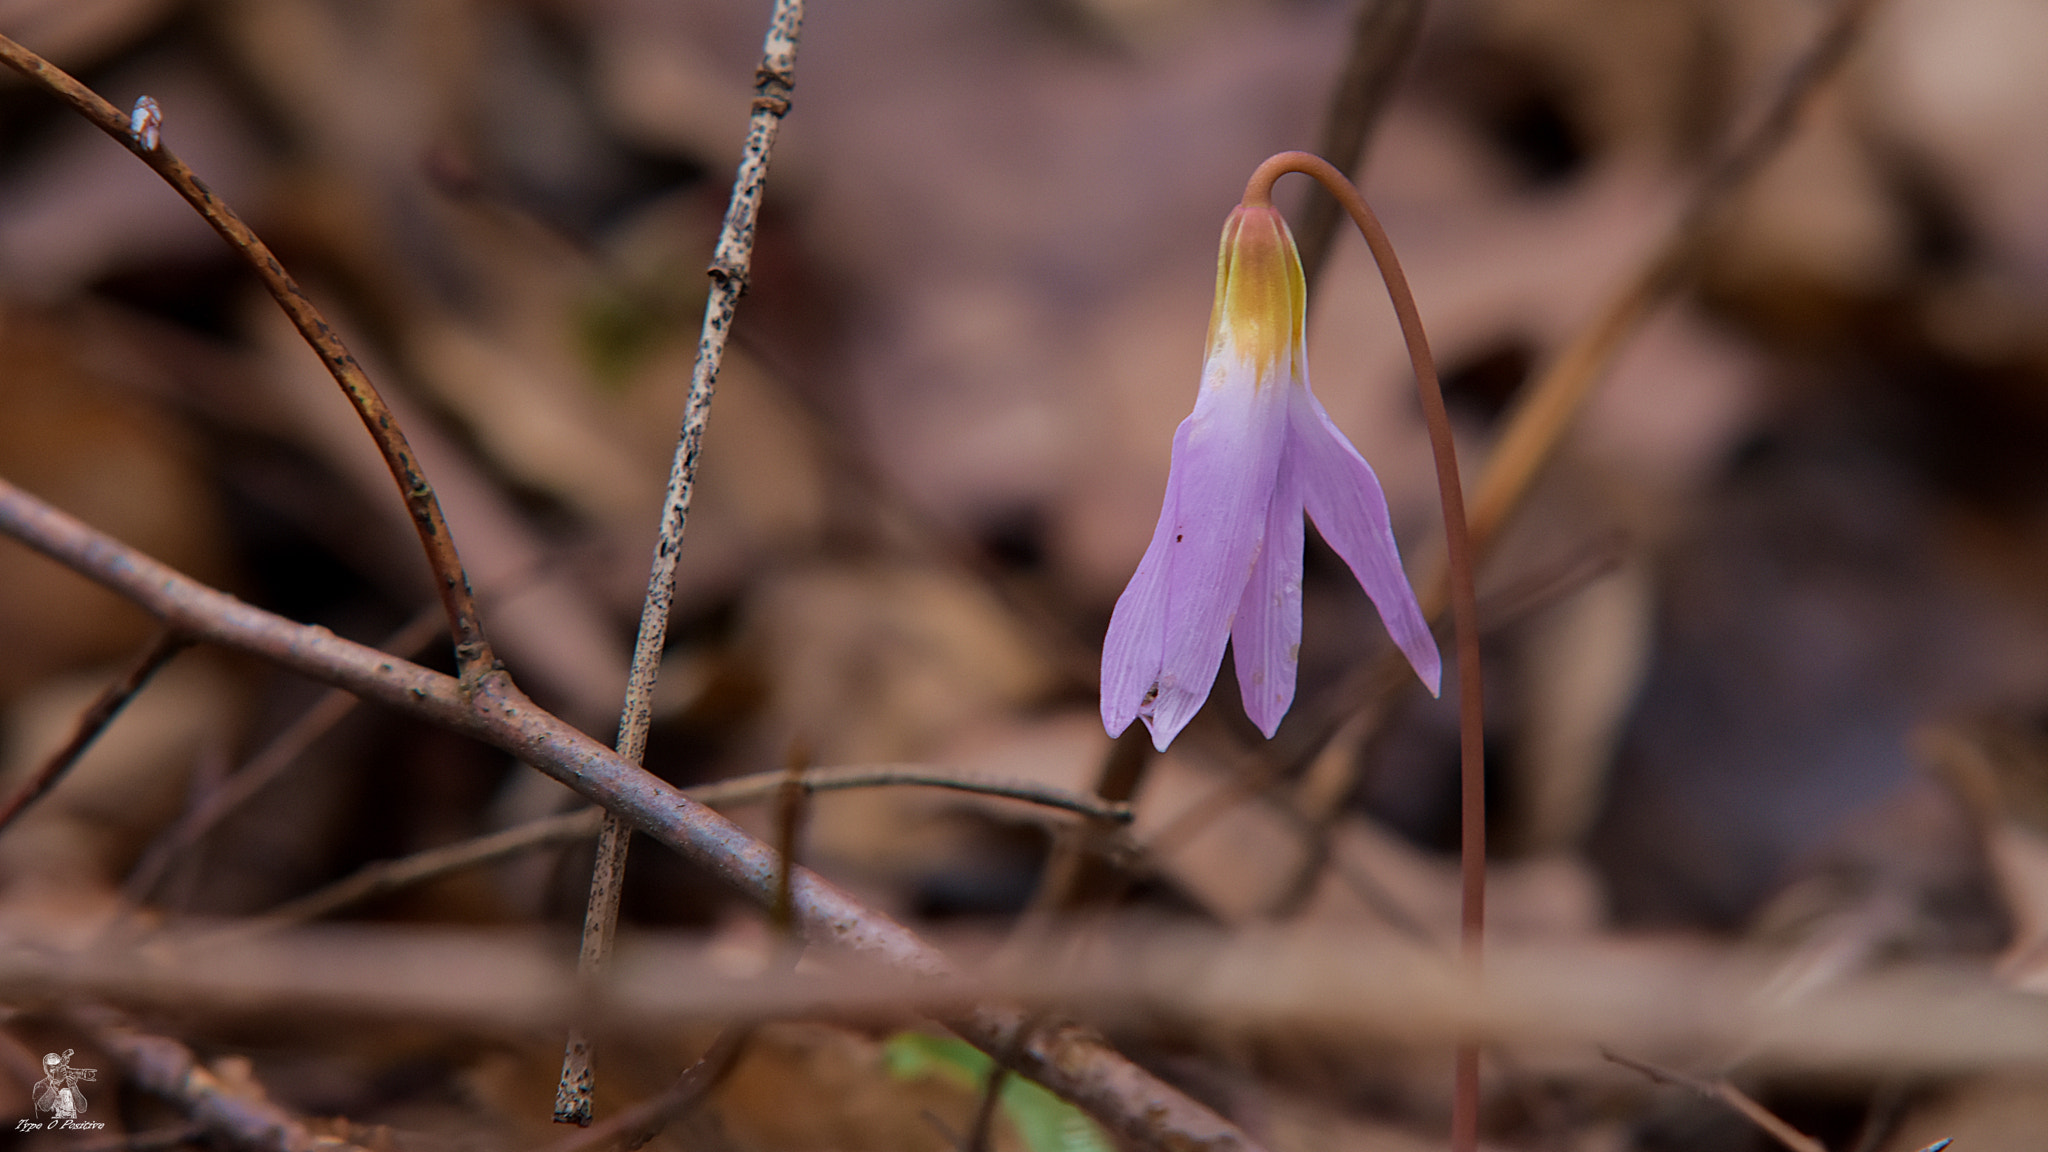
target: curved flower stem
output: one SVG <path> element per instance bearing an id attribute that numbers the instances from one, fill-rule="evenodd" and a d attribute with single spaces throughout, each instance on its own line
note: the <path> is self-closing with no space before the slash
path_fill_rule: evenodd
<path id="1" fill-rule="evenodd" d="M 1257 168 L 1247 184 L 1243 203 L 1253 206 L 1270 205 L 1272 187 L 1280 176 L 1293 171 L 1312 176 L 1343 206 L 1366 240 L 1382 274 L 1410 354 L 1434 457 L 1446 535 L 1459 680 L 1461 775 L 1461 953 L 1472 978 L 1478 979 L 1483 945 L 1486 840 L 1483 761 L 1483 710 L 1478 623 L 1471 543 L 1452 434 L 1433 359 L 1413 296 L 1387 235 L 1360 192 L 1338 169 L 1318 156 L 1303 152 L 1284 152 L 1269 158 Z M 1477 1147 L 1478 1048 L 1466 1042 L 1457 1048 L 1451 1148 L 1456 1152 L 1470 1152 Z"/>
<path id="2" fill-rule="evenodd" d="M 9 38 L 0 35 L 0 62 L 66 103 L 127 148 L 172 186 L 247 263 L 336 381 L 375 442 L 400 489 L 427 558 L 451 628 L 461 681 L 471 689 L 497 665 L 482 629 L 475 599 L 435 494 L 393 414 L 338 335 L 261 239 L 160 140 L 154 119 L 134 121 L 146 130 L 135 131 L 130 117 L 65 72 Z"/>

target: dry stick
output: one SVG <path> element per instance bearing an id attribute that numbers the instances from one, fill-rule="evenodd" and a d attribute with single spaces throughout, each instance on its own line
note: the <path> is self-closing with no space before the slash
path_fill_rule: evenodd
<path id="1" fill-rule="evenodd" d="M 1357 188 L 1327 161 L 1307 153 L 1291 152 L 1277 155 L 1260 165 L 1248 183 L 1244 199 L 1247 205 L 1269 205 L 1273 183 L 1285 172 L 1299 172 L 1314 177 L 1340 202 L 1366 240 L 1382 274 L 1412 360 L 1435 463 L 1445 530 L 1458 661 L 1461 765 L 1461 942 L 1464 961 L 1475 981 L 1479 974 L 1483 940 L 1486 850 L 1483 759 L 1483 713 L 1478 621 L 1471 544 L 1451 428 L 1420 316 L 1390 240 Z M 1466 1042 L 1457 1047 L 1451 1148 L 1455 1152 L 1470 1152 L 1477 1147 L 1478 1047 Z"/>
<path id="2" fill-rule="evenodd" d="M 1723 1077 L 1709 1082 L 1622 1055 L 1603 1047 L 1600 1051 L 1605 1059 L 1638 1072 L 1657 1083 L 1685 1088 L 1705 1098 L 1725 1105 L 1741 1114 L 1794 1152 L 1828 1152 L 1819 1141 L 1802 1133 L 1764 1107 Z"/>
<path id="3" fill-rule="evenodd" d="M 376 862 L 337 882 L 272 908 L 255 924 L 229 931 L 270 931 L 319 918 L 374 897 L 547 846 L 585 841 L 600 829 L 602 809 L 586 810 L 538 819 L 508 829 L 396 859 Z M 904 786 L 931 787 L 1030 803 L 1084 815 L 1097 827 L 1127 824 L 1132 816 L 1128 806 L 1097 802 L 1070 792 L 1015 782 L 952 775 L 903 767 L 855 767 L 813 769 L 797 784 L 802 793 Z M 690 788 L 683 794 L 711 808 L 768 800 L 788 785 L 785 772 L 766 772 Z"/>
<path id="4" fill-rule="evenodd" d="M 436 497 L 393 414 L 337 334 L 258 236 L 156 137 L 153 123 L 146 133 L 132 132 L 130 118 L 60 69 L 10 39 L 0 35 L 0 62 L 60 98 L 135 154 L 170 184 L 245 260 L 337 382 L 378 447 L 401 492 L 430 565 L 453 636 L 457 666 L 464 685 L 472 685 L 496 667 L 496 659 L 484 636 L 474 597 Z"/>
<path id="5" fill-rule="evenodd" d="M 1357 173 L 1371 135 L 1384 110 L 1401 69 L 1412 52 L 1421 30 L 1424 0 L 1363 0 L 1353 25 L 1351 45 L 1330 104 L 1316 152 L 1345 174 Z M 1304 209 L 1297 240 L 1307 283 L 1312 290 L 1328 258 L 1342 213 L 1332 200 L 1312 197 Z"/>
<path id="6" fill-rule="evenodd" d="M 303 1120 L 266 1098 L 260 1087 L 251 1082 L 228 1083 L 204 1066 L 190 1049 L 170 1038 L 139 1032 L 109 1010 L 87 1007 L 71 1014 L 91 1035 L 94 1045 L 117 1061 L 129 1082 L 176 1105 L 220 1144 L 265 1152 L 363 1152 L 358 1146 L 339 1139 L 315 1136 Z"/>
<path id="7" fill-rule="evenodd" d="M 635 764 L 643 762 L 653 696 L 674 595 L 675 573 L 694 487 L 697 460 L 737 302 L 748 284 L 756 225 L 771 152 L 782 119 L 788 112 L 804 0 L 776 0 L 763 48 L 746 142 L 709 272 L 712 279 L 691 383 L 669 479 L 615 747 L 623 758 Z M 600 832 L 583 930 L 579 967 L 587 976 L 603 968 L 615 933 L 630 831 L 622 820 L 608 814 Z M 567 1040 L 554 1110 L 556 1123 L 590 1124 L 593 1085 L 588 1039 L 573 1028 Z"/>
<path id="8" fill-rule="evenodd" d="M 701 1057 L 664 1093 L 631 1108 L 611 1120 L 557 1143 L 546 1152 L 584 1152 L 622 1141 L 627 1148 L 639 1148 L 659 1134 L 662 1129 L 696 1105 L 732 1071 L 757 1028 L 751 1020 L 725 1024 Z M 782 943 L 775 968 L 793 968 L 802 951 L 802 940 L 794 915 L 793 875 L 810 792 L 804 781 L 810 764 L 807 746 L 800 740 L 792 742 L 785 770 L 776 774 L 777 846 L 780 864 L 768 917 Z"/>
<path id="9" fill-rule="evenodd" d="M 615 1145 L 637 1148 L 701 1102 L 732 1071 L 754 1031 L 749 1025 L 730 1025 L 720 1032 L 698 1061 L 680 1075 L 676 1083 L 662 1093 L 631 1106 L 612 1117 L 545 1147 L 541 1152 L 587 1152 Z"/>
<path id="10" fill-rule="evenodd" d="M 145 903 L 177 856 L 199 841 L 223 819 L 281 776 L 313 743 L 347 716 L 359 702 L 353 694 L 337 689 L 325 693 L 316 704 L 291 723 L 213 793 L 196 805 L 149 846 L 123 883 L 122 898 L 129 906 Z M 422 611 L 380 643 L 379 647 L 402 654 L 412 654 L 429 642 L 439 630 L 436 611 Z"/>
<path id="11" fill-rule="evenodd" d="M 0 531 L 117 593 L 194 639 L 242 651 L 501 749 L 603 806 L 765 908 L 771 898 L 778 856 L 741 829 L 528 700 L 502 671 L 487 676 L 475 687 L 315 627 L 296 624 L 204 586 L 0 479 Z M 1125 1142 L 1163 1152 L 1233 1152 L 1257 1147 L 1242 1131 L 1114 1051 L 1099 1039 L 1072 1028 L 1045 1028 L 1019 1047 L 1014 1069 L 1079 1106 Z M 908 929 L 804 868 L 792 877 L 794 911 L 808 943 L 830 946 L 849 957 L 914 975 L 945 976 L 956 971 L 948 957 Z M 1006 1052 L 1026 1018 L 1011 1006 L 987 1005 L 943 1013 L 939 1021 L 991 1055 Z"/>
<path id="12" fill-rule="evenodd" d="M 1039 883 L 1014 932 L 1012 940 L 1029 946 L 1062 914 L 1072 909 L 1086 884 L 1090 862 L 1099 858 L 1111 832 L 1110 822 L 1128 824 L 1133 814 L 1130 805 L 1154 755 L 1149 735 L 1134 726 L 1114 739 L 1099 771 L 1095 791 L 1107 811 L 1090 815 L 1089 824 L 1063 829 L 1055 839 L 1041 872 Z"/>
<path id="13" fill-rule="evenodd" d="M 979 1099 L 967 1133 L 957 1146 L 960 1152 L 990 1152 L 994 1127 L 994 1121 L 1002 1090 L 1011 1071 L 1001 1062 L 992 1062 L 984 1081 Z M 1027 1031 L 1020 1030 L 1019 1037 L 1027 1035 Z"/>
<path id="14" fill-rule="evenodd" d="M 156 671 L 192 642 L 169 630 L 159 630 L 116 681 L 108 685 L 79 717 L 69 740 L 49 757 L 38 771 L 0 806 L 0 831 L 4 829 L 48 790 L 72 767 L 125 706 L 141 690 Z"/>
<path id="15" fill-rule="evenodd" d="M 271 908 L 253 923 L 223 930 L 235 936 L 265 933 L 317 919 L 372 898 L 471 868 L 475 868 L 545 846 L 586 841 L 599 827 L 600 810 L 589 809 L 535 820 L 505 830 L 396 859 L 376 862 L 337 882 Z"/>

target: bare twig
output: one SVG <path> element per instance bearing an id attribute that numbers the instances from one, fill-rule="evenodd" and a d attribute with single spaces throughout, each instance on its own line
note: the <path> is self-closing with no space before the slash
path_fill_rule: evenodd
<path id="1" fill-rule="evenodd" d="M 177 855 L 202 839 L 212 828 L 283 774 L 312 744 L 349 714 L 359 702 L 354 695 L 338 689 L 329 691 L 274 738 L 246 764 L 154 840 L 131 871 L 121 890 L 124 901 L 132 906 L 146 902 Z M 438 631 L 438 614 L 431 610 L 421 612 L 378 645 L 397 654 L 410 655 L 429 642 Z"/>
<path id="2" fill-rule="evenodd" d="M 393 414 L 344 343 L 259 237 L 158 138 L 154 121 L 130 117 L 48 61 L 6 37 L 0 35 L 0 62 L 58 97 L 126 147 L 171 185 L 249 265 L 342 389 L 377 446 L 401 492 L 430 565 L 453 636 L 458 668 L 465 684 L 471 684 L 496 666 L 496 660 L 485 638 L 472 591 L 436 497 Z"/>
<path id="3" fill-rule="evenodd" d="M 771 899 L 778 854 L 729 822 L 534 704 L 499 670 L 471 686 L 315 627 L 295 624 L 198 583 L 0 480 L 0 530 L 134 602 L 190 637 L 245 652 L 502 749 L 613 812 L 764 907 Z M 1118 1054 L 1092 1035 L 1063 1028 L 1039 1030 L 1018 1051 L 1015 1069 L 1076 1104 L 1120 1137 L 1144 1148 L 1222 1152 L 1256 1147 L 1240 1130 Z M 806 941 L 903 972 L 935 977 L 953 972 L 951 961 L 919 936 L 804 868 L 792 876 L 792 904 Z M 942 1015 L 941 1021 L 987 1053 L 1005 1052 L 1025 1018 L 1014 1008 L 988 1006 Z"/>
<path id="4" fill-rule="evenodd" d="M 1019 801 L 1058 810 L 1115 825 L 1129 824 L 1132 812 L 1127 804 L 1098 799 L 1056 788 L 934 769 L 916 764 L 897 765 L 862 765 L 813 769 L 805 772 L 800 785 L 806 793 L 882 787 L 926 787 Z M 690 788 L 686 794 L 710 806 L 732 805 L 768 799 L 780 788 L 784 776 L 779 771 L 750 775 Z"/>
<path id="5" fill-rule="evenodd" d="M 535 820 L 505 830 L 393 860 L 375 862 L 337 882 L 270 909 L 256 922 L 230 931 L 269 931 L 321 918 L 371 898 L 550 845 L 585 842 L 599 827 L 600 809 L 587 809 Z"/>
<path id="6" fill-rule="evenodd" d="M 1351 46 L 1330 103 L 1316 152 L 1345 174 L 1357 173 L 1372 132 L 1386 106 L 1395 82 L 1418 40 L 1425 6 L 1423 0 L 1362 0 L 1352 28 Z M 1303 208 L 1298 238 L 1307 283 L 1313 288 L 1328 257 L 1343 213 L 1333 201 L 1315 196 Z"/>
<path id="7" fill-rule="evenodd" d="M 802 742 L 792 743 L 785 772 L 776 794 L 777 846 L 782 865 L 777 877 L 769 914 L 771 924 L 783 938 L 785 947 L 795 945 L 799 937 L 795 927 L 791 888 L 803 828 L 807 815 L 809 791 L 804 787 L 804 777 L 809 766 L 809 752 Z"/>
<path id="8" fill-rule="evenodd" d="M 776 0 L 764 41 L 746 142 L 709 272 L 713 285 L 707 299 L 696 360 L 669 478 L 615 746 L 629 763 L 643 762 L 653 696 L 674 595 L 675 573 L 694 489 L 697 461 L 737 302 L 747 287 L 757 220 L 773 146 L 781 121 L 789 111 L 798 38 L 803 17 L 803 0 Z M 630 833 L 623 821 L 608 815 L 600 831 L 583 929 L 580 964 L 586 972 L 602 968 L 615 933 Z M 593 1087 L 587 1039 L 572 1033 L 566 1045 L 554 1112 L 556 1122 L 589 1124 Z"/>
<path id="9" fill-rule="evenodd" d="M 1462 956 L 1472 978 L 1478 979 L 1483 947 L 1486 865 L 1482 682 L 1473 551 L 1451 427 L 1425 332 L 1411 292 L 1388 236 L 1356 187 L 1327 161 L 1308 153 L 1288 152 L 1269 158 L 1253 173 L 1245 194 L 1246 204 L 1269 203 L 1272 184 L 1285 172 L 1299 172 L 1313 177 L 1342 205 L 1369 244 L 1392 302 L 1416 373 L 1417 391 L 1429 432 L 1445 529 L 1459 680 L 1461 815 Z M 1477 1046 L 1466 1042 L 1456 1050 L 1452 1152 L 1472 1152 L 1477 1146 L 1479 1052 Z"/>
<path id="10" fill-rule="evenodd" d="M 641 1147 L 671 1123 L 694 1109 L 733 1069 L 756 1029 L 748 1024 L 732 1024 L 720 1032 L 701 1058 L 679 1076 L 677 1082 L 664 1092 L 621 1111 L 617 1115 L 546 1147 L 542 1152 L 591 1152 L 616 1145 L 631 1149 Z"/>
<path id="11" fill-rule="evenodd" d="M 224 1144 L 257 1152 L 358 1152 L 358 1146 L 333 1137 L 316 1136 L 300 1118 L 270 1101 L 254 1080 L 226 1080 L 200 1063 L 191 1051 L 175 1040 L 134 1030 L 109 1011 L 91 1008 L 74 1014 L 90 1032 L 96 1045 L 118 1061 L 127 1077 L 138 1086 L 175 1104 L 210 1136 Z"/>
<path id="12" fill-rule="evenodd" d="M 601 827 L 602 809 L 590 809 L 538 819 L 504 830 L 400 858 L 372 863 L 347 878 L 271 909 L 251 929 L 272 930 L 325 917 L 341 909 L 387 893 L 548 846 L 585 841 Z M 908 786 L 938 788 L 1025 802 L 1078 813 L 1107 826 L 1130 821 L 1128 806 L 1099 803 L 1082 796 L 1027 784 L 952 775 L 913 766 L 849 767 L 811 769 L 797 785 L 802 793 Z M 693 787 L 682 794 L 710 807 L 734 806 L 771 799 L 788 784 L 785 772 L 766 772 Z"/>
<path id="13" fill-rule="evenodd" d="M 982 1085 L 979 1100 L 968 1131 L 963 1140 L 955 1146 L 962 1152 L 988 1152 L 992 1146 L 994 1120 L 1004 1087 L 1011 1071 L 1000 1062 L 992 1062 Z"/>
<path id="14" fill-rule="evenodd" d="M 19 815 L 58 782 L 156 672 L 191 642 L 172 631 L 162 630 L 154 636 L 114 683 L 109 684 L 78 718 L 71 737 L 45 761 L 39 770 L 0 805 L 0 831 L 12 823 Z"/>
<path id="15" fill-rule="evenodd" d="M 1802 1133 L 1764 1107 L 1725 1078 L 1706 1081 L 1628 1057 L 1603 1047 L 1600 1051 L 1605 1059 L 1638 1072 L 1657 1083 L 1685 1088 L 1704 1098 L 1726 1105 L 1746 1118 L 1794 1152 L 1828 1152 L 1819 1141 Z"/>
<path id="16" fill-rule="evenodd" d="M 1054 840 L 1035 892 L 1012 937 L 1015 941 L 1028 947 L 1062 914 L 1071 910 L 1085 887 L 1090 863 L 1099 859 L 1112 821 L 1126 824 L 1132 817 L 1130 804 L 1155 754 L 1148 734 L 1141 728 L 1131 727 L 1113 741 L 1098 773 L 1096 795 L 1104 802 L 1105 812 L 1084 814 L 1090 817 L 1089 824 L 1062 829 Z"/>

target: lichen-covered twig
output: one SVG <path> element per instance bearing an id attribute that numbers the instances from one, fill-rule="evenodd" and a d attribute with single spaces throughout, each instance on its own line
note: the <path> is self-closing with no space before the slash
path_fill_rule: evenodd
<path id="1" fill-rule="evenodd" d="M 71 737 L 47 759 L 38 771 L 0 804 L 0 831 L 13 822 L 19 815 L 57 783 L 155 673 L 190 642 L 167 629 L 154 636 L 114 683 L 109 684 L 78 718 Z"/>
<path id="2" fill-rule="evenodd" d="M 375 442 L 401 492 L 430 566 L 452 632 L 459 671 L 465 683 L 473 683 L 497 663 L 482 630 L 475 599 L 436 497 L 394 415 L 333 328 L 263 242 L 241 218 L 160 141 L 157 115 L 126 115 L 77 80 L 11 39 L 0 35 L 0 62 L 60 99 L 125 146 L 167 182 L 240 254 L 335 379 Z M 156 111 L 154 101 L 137 113 Z"/>
<path id="3" fill-rule="evenodd" d="M 746 141 L 709 271 L 712 281 L 676 450 L 673 458 L 615 746 L 622 757 L 635 764 L 643 761 L 653 695 L 674 598 L 675 572 L 694 489 L 698 458 L 737 302 L 747 287 L 757 220 L 773 145 L 782 120 L 789 110 L 804 0 L 776 0 L 764 42 Z M 587 974 L 603 966 L 615 932 L 630 833 L 623 821 L 607 816 L 600 831 L 582 937 L 580 965 Z M 567 1041 L 554 1111 L 556 1122 L 589 1124 L 593 1084 L 587 1038 L 573 1031 Z"/>
<path id="4" fill-rule="evenodd" d="M 312 626 L 295 624 L 191 579 L 0 480 L 0 534 L 11 536 L 141 606 L 169 626 L 195 639 L 242 651 L 504 750 L 613 812 L 764 907 L 771 901 L 780 861 L 775 852 L 723 818 L 528 700 L 501 669 L 470 685 Z M 1125 1141 L 1163 1152 L 1233 1152 L 1256 1147 L 1240 1130 L 1078 1028 L 1046 1028 L 1016 1048 L 1015 1069 L 1076 1104 Z M 792 870 L 792 906 L 806 942 L 916 976 L 945 976 L 955 970 L 947 957 L 908 929 L 804 868 Z M 1021 1011 L 1001 1005 L 942 1015 L 941 1021 L 987 1053 L 1009 1052 L 1025 1020 Z"/>

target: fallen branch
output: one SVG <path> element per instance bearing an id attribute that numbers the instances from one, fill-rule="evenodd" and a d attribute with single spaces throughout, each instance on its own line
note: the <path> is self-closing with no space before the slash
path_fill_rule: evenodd
<path id="1" fill-rule="evenodd" d="M 64 514 L 5 481 L 0 481 L 0 530 L 138 604 L 169 626 L 199 640 L 239 650 L 500 748 L 611 811 L 766 908 L 772 902 L 780 863 L 776 853 L 715 813 L 534 704 L 498 669 L 469 685 L 314 627 L 285 620 L 189 578 Z M 1230 1150 L 1255 1147 L 1242 1132 L 1094 1038 L 1074 1029 L 1046 1029 L 1017 1048 L 1016 1070 L 1076 1104 L 1121 1138 L 1149 1148 Z M 955 971 L 947 958 L 908 929 L 803 868 L 791 874 L 793 912 L 806 941 L 910 973 L 941 977 Z M 945 1016 L 941 1021 L 987 1053 L 1007 1052 L 1024 1017 L 1013 1008 L 987 1007 Z"/>
<path id="2" fill-rule="evenodd" d="M 196 1056 L 178 1041 L 134 1030 L 106 1009 L 76 1012 L 79 1022 L 87 1027 L 95 1044 L 119 1062 L 127 1078 L 146 1091 L 171 1101 L 187 1114 L 208 1135 L 225 1144 L 258 1152 L 362 1152 L 359 1146 L 334 1137 L 315 1134 L 303 1120 L 269 1100 L 260 1085 L 248 1078 L 223 1077 L 200 1063 Z"/>

